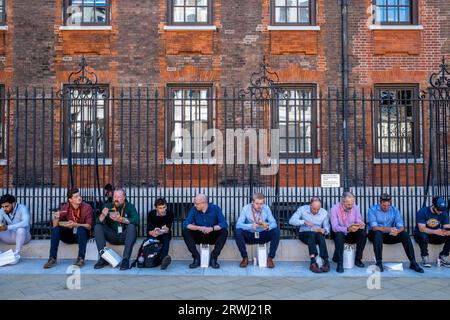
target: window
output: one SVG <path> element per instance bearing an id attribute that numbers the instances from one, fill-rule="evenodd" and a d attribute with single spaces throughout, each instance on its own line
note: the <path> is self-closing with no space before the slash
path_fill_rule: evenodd
<path id="1" fill-rule="evenodd" d="M 107 155 L 108 140 L 107 136 L 108 102 L 108 93 L 109 91 L 107 86 L 84 86 L 66 86 L 64 100 L 66 105 L 64 119 L 65 128 L 64 132 L 65 146 L 65 157 L 71 150 L 71 155 L 76 158 L 91 158 L 95 157 L 96 151 L 99 157 Z"/>
<path id="2" fill-rule="evenodd" d="M 5 0 L 0 0 L 0 25 L 5 25 L 6 23 L 6 5 Z"/>
<path id="3" fill-rule="evenodd" d="M 74 25 L 97 26 L 110 25 L 110 0 L 64 0 L 64 17 L 65 25 Z"/>
<path id="4" fill-rule="evenodd" d="M 271 15 L 272 25 L 315 25 L 316 5 L 316 0 L 271 0 Z"/>
<path id="5" fill-rule="evenodd" d="M 203 141 L 203 134 L 207 129 L 211 127 L 211 87 L 172 87 L 170 90 L 170 98 L 171 100 L 169 114 L 168 113 L 169 124 L 167 127 L 171 133 L 167 135 L 169 143 L 168 158 L 172 158 L 172 153 L 176 154 L 180 157 L 190 159 L 196 159 L 203 158 L 203 153 L 209 141 Z M 188 137 L 183 133 L 189 133 Z"/>
<path id="6" fill-rule="evenodd" d="M 414 86 L 380 86 L 376 89 L 378 100 L 377 102 L 378 106 L 375 116 L 376 125 L 377 153 L 378 157 L 385 157 L 387 158 L 420 156 L 420 137 L 419 119 L 420 113 L 417 107 L 418 101 L 418 87 Z"/>
<path id="7" fill-rule="evenodd" d="M 418 24 L 418 15 L 417 0 L 374 0 L 375 16 L 375 23 L 384 24 Z"/>
<path id="8" fill-rule="evenodd" d="M 278 94 L 278 101 L 274 116 L 274 127 L 280 129 L 280 142 L 279 146 L 280 152 L 280 158 L 311 158 L 315 155 L 316 143 L 315 124 L 316 113 L 315 86 L 289 87 L 283 86 L 283 91 Z"/>
<path id="9" fill-rule="evenodd" d="M 168 0 L 169 2 L 168 6 L 169 14 L 169 24 L 174 25 L 212 25 L 212 4 L 213 0 Z"/>

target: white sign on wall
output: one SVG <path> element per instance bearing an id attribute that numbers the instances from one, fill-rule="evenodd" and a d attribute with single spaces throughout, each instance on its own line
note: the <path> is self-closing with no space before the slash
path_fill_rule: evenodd
<path id="1" fill-rule="evenodd" d="M 321 177 L 321 187 L 324 188 L 339 188 L 340 186 L 340 174 L 322 174 Z"/>

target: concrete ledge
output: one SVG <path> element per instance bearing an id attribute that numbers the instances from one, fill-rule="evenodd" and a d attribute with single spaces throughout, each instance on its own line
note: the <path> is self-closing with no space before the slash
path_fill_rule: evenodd
<path id="1" fill-rule="evenodd" d="M 282 261 L 309 261 L 309 256 L 307 246 L 298 240 L 292 239 L 284 239 L 280 241 L 275 260 Z M 25 258 L 47 259 L 49 254 L 50 240 L 33 240 L 24 246 L 22 250 L 21 256 Z M 383 260 L 395 262 L 407 261 L 406 255 L 401 244 L 396 244 L 392 245 L 384 245 L 383 256 Z M 190 260 L 191 256 L 183 240 L 181 239 L 172 239 L 169 253 L 174 260 Z M 241 258 L 236 244 L 234 239 L 228 239 L 226 244 L 219 258 L 221 260 L 240 260 Z M 69 245 L 61 242 L 58 251 L 58 259 L 72 259 L 76 258 L 78 250 L 78 244 Z M 97 260 L 98 256 L 95 242 L 92 238 L 88 243 L 86 255 L 86 260 Z M 363 260 L 372 262 L 374 259 L 374 255 L 372 243 L 368 241 L 364 251 Z M 443 245 L 429 245 L 429 252 L 431 261 L 436 260 Z M 133 250 L 132 259 L 136 258 L 139 247 L 144 238 L 139 238 L 135 245 Z M 328 252 L 331 258 L 334 252 L 334 241 L 327 239 L 327 244 Z M 5 251 L 9 249 L 14 249 L 15 245 L 6 245 L 0 242 L 0 250 Z M 123 246 L 118 246 L 106 244 L 120 254 L 123 254 Z M 412 239 L 415 250 L 417 260 L 420 261 L 420 252 L 419 247 Z M 247 245 L 247 249 L 249 257 L 253 257 L 253 246 Z"/>

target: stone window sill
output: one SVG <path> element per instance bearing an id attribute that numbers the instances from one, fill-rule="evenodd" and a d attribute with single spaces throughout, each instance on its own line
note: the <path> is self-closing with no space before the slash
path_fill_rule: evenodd
<path id="1" fill-rule="evenodd" d="M 268 30 L 271 31 L 320 31 L 320 26 L 268 26 Z"/>
<path id="2" fill-rule="evenodd" d="M 369 29 L 372 30 L 422 30 L 424 29 L 423 25 L 375 25 L 371 24 L 373 25 L 369 25 Z"/>

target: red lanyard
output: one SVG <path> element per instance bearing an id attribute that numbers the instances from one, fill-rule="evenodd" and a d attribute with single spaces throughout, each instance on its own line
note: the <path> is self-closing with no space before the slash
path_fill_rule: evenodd
<path id="1" fill-rule="evenodd" d="M 81 214 L 81 207 L 78 207 L 78 208 L 75 215 L 74 214 L 72 208 L 72 207 L 73 206 L 69 205 L 69 210 L 73 220 L 77 224 Z"/>
<path id="2" fill-rule="evenodd" d="M 345 217 L 346 213 L 345 215 L 345 209 L 344 211 L 341 204 L 339 208 L 342 220 L 345 226 L 347 226 L 347 221 Z"/>
<path id="3" fill-rule="evenodd" d="M 251 208 L 253 219 L 256 224 L 261 224 L 262 211 L 260 212 L 258 212 L 258 219 L 256 219 L 253 207 L 252 205 Z"/>

